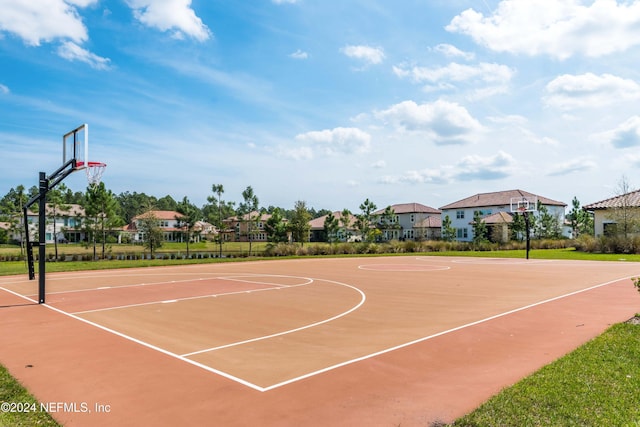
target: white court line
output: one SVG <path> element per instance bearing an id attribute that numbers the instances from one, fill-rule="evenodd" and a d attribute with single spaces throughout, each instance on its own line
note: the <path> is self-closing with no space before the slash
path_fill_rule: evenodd
<path id="1" fill-rule="evenodd" d="M 167 285 L 210 280 L 218 280 L 241 281 L 236 278 L 241 277 L 290 277 L 292 276 L 276 275 L 239 275 L 236 273 L 227 273 L 231 276 L 221 276 L 217 275 L 213 277 L 203 277 L 179 280 L 164 281 L 158 282 L 140 283 L 117 286 L 102 286 L 95 288 L 80 289 L 52 292 L 47 292 L 47 295 L 68 294 L 84 292 L 90 292 L 98 290 L 113 289 L 123 289 L 147 286 Z M 242 282 L 252 283 L 284 287 L 293 286 L 269 282 L 249 281 L 244 281 Z M 102 276 L 88 275 L 90 276 L 76 276 L 76 278 L 88 279 Z M 130 277 L 132 276 L 122 274 L 124 275 L 118 275 L 108 276 L 109 278 L 120 277 Z M 28 296 L 34 296 L 38 294 L 28 294 Z M 308 278 L 300 277 L 300 278 L 309 280 Z"/>
<path id="2" fill-rule="evenodd" d="M 636 277 L 636 275 L 629 276 L 613 280 L 587 288 L 555 297 L 502 313 L 456 327 L 425 337 L 421 338 L 367 355 L 353 359 L 318 370 L 309 373 L 304 375 L 263 388 L 265 392 L 317 375 L 345 366 L 381 355 L 422 342 L 444 335 L 477 325 L 502 317 L 532 308 L 541 305 L 575 295 L 612 284 L 629 278 Z"/>
<path id="3" fill-rule="evenodd" d="M 182 361 L 219 375 L 223 377 L 244 385 L 258 391 L 264 391 L 263 388 L 247 381 L 211 367 L 186 358 L 161 348 L 106 327 L 96 323 L 82 318 L 73 314 L 65 312 L 47 304 L 40 304 L 45 307 L 60 314 L 64 315 L 120 337 L 156 351 Z M 1 289 L 29 301 L 37 302 L 14 292 L 1 287 Z"/>
<path id="4" fill-rule="evenodd" d="M 477 325 L 502 317 L 585 292 L 609 285 L 623 280 L 627 280 L 637 276 L 636 274 L 615 279 L 596 285 L 514 309 L 437 333 L 373 353 L 332 365 L 270 386 L 262 387 L 237 377 L 194 361 L 186 357 L 174 353 L 116 331 L 46 304 L 41 304 L 54 311 L 116 335 L 141 345 L 155 350 L 190 364 L 232 380 L 258 391 L 265 392 L 302 380 L 308 378 L 381 355 L 419 343 L 444 335 Z M 7 289 L 0 287 L 0 289 L 32 302 L 38 302 Z M 339 282 L 332 282 L 339 284 L 350 286 Z"/>
<path id="5" fill-rule="evenodd" d="M 73 312 L 74 315 L 82 314 L 105 311 L 115 310 L 136 307 L 158 304 L 162 304 L 199 299 L 221 297 L 225 296 L 242 294 L 275 290 L 279 290 L 285 288 L 283 287 L 290 288 L 301 286 L 306 286 L 312 282 L 295 285 L 279 286 L 268 288 L 260 288 L 216 294 L 211 294 L 188 297 L 179 298 L 171 300 L 159 300 L 140 303 L 117 306 L 108 307 L 83 311 Z"/>
<path id="6" fill-rule="evenodd" d="M 189 353 L 183 354 L 181 356 L 186 357 L 232 347 L 276 337 L 312 328 L 332 321 L 348 315 L 362 306 L 366 300 L 366 296 L 364 292 L 353 286 L 346 284 L 329 280 L 321 279 L 316 279 L 319 281 L 323 281 L 336 284 L 354 289 L 361 295 L 361 301 L 356 305 L 350 309 L 342 313 L 330 318 L 307 325 L 293 329 L 269 335 L 229 344 L 205 349 Z"/>

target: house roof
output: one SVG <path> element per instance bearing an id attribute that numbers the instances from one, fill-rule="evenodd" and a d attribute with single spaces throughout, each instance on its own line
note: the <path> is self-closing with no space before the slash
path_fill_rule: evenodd
<path id="1" fill-rule="evenodd" d="M 494 206 L 505 206 L 510 205 L 511 198 L 520 197 L 525 197 L 530 198 L 537 197 L 538 201 L 544 205 L 563 206 L 567 206 L 564 202 L 557 201 L 541 196 L 521 190 L 515 189 L 517 190 L 511 190 L 487 193 L 480 193 L 444 206 L 440 208 L 440 210 Z"/>
<path id="2" fill-rule="evenodd" d="M 257 211 L 253 211 L 242 216 L 242 221 L 257 220 L 265 222 L 273 215 L 265 213 L 261 214 Z M 240 221 L 240 216 L 232 216 L 225 219 L 224 218 L 224 222 L 236 222 Z M 283 221 L 287 221 L 286 217 Z M 258 219 L 258 215 L 260 215 L 259 217 Z"/>
<path id="3" fill-rule="evenodd" d="M 85 209 L 81 205 L 77 204 L 62 204 L 56 206 L 55 213 L 57 217 L 81 217 L 85 216 Z M 53 216 L 54 211 L 53 208 L 53 204 L 47 203 L 46 206 L 46 216 Z M 36 216 L 39 214 L 28 209 L 27 214 L 29 216 Z"/>
<path id="4" fill-rule="evenodd" d="M 390 206 L 396 214 L 415 213 L 440 214 L 441 212 L 437 209 L 418 203 L 405 203 L 401 204 L 395 204 Z M 372 213 L 376 215 L 382 215 L 386 209 L 381 209 Z"/>
<path id="5" fill-rule="evenodd" d="M 441 228 L 442 224 L 441 216 L 437 215 L 439 216 L 433 215 L 435 216 L 430 216 L 426 218 L 416 222 L 413 227 L 414 228 Z"/>
<path id="6" fill-rule="evenodd" d="M 311 230 L 319 230 L 324 229 L 324 223 L 328 215 L 322 216 L 311 220 L 309 223 Z M 356 220 L 355 216 L 351 214 L 349 218 L 349 222 L 348 226 L 352 228 Z M 342 215 L 342 211 L 336 211 L 332 213 L 335 218 L 339 220 Z"/>
<path id="7" fill-rule="evenodd" d="M 178 217 L 182 217 L 183 215 L 176 211 L 151 210 L 134 217 L 133 222 L 141 218 L 145 218 L 150 216 L 154 216 L 157 220 L 174 220 Z"/>
<path id="8" fill-rule="evenodd" d="M 513 222 L 513 216 L 509 213 L 501 211 L 487 216 L 481 219 L 484 223 L 489 225 L 496 224 L 509 224 Z"/>
<path id="9" fill-rule="evenodd" d="M 627 207 L 640 207 L 640 189 L 635 191 L 631 192 L 620 195 L 590 204 L 583 207 L 584 209 L 589 210 L 595 210 L 612 208 Z"/>

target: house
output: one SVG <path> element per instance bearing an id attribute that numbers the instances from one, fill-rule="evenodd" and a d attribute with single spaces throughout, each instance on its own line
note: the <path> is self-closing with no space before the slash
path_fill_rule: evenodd
<path id="1" fill-rule="evenodd" d="M 250 234 L 252 242 L 268 242 L 268 237 L 265 228 L 265 224 L 272 216 L 271 214 L 261 213 L 257 211 L 253 211 L 240 217 L 236 215 L 223 220 L 226 229 L 219 231 L 224 241 L 243 242 L 249 241 Z"/>
<path id="2" fill-rule="evenodd" d="M 490 226 L 500 228 L 499 234 L 504 238 L 505 227 L 509 226 L 509 219 L 506 215 L 493 216 L 500 212 L 511 215 L 511 200 L 515 198 L 525 198 L 529 200 L 537 199 L 540 204 L 546 208 L 550 215 L 556 218 L 559 224 L 564 224 L 565 203 L 517 189 L 504 191 L 477 194 L 441 207 L 441 214 L 443 219 L 447 217 L 451 220 L 451 226 L 456 230 L 456 240 L 461 241 L 472 241 L 474 236 L 472 225 L 476 211 L 480 215 L 484 222 L 491 221 Z"/>
<path id="3" fill-rule="evenodd" d="M 625 225 L 629 226 L 629 232 L 638 232 L 631 226 L 636 225 L 640 222 L 640 189 L 627 193 L 583 206 L 583 209 L 594 213 L 594 235 L 597 237 L 609 235 L 614 235 L 620 232 L 625 232 L 621 228 L 626 228 Z"/>
<path id="4" fill-rule="evenodd" d="M 392 205 L 387 208 L 376 211 L 373 213 L 377 218 L 376 222 L 382 233 L 382 240 L 427 240 L 440 238 L 441 234 L 441 214 L 440 210 L 418 203 L 405 203 Z M 389 219 L 385 214 L 388 209 L 392 210 L 393 214 Z"/>
<path id="5" fill-rule="evenodd" d="M 84 208 L 77 204 L 56 205 L 50 204 L 46 204 L 46 219 L 47 217 L 45 240 L 46 243 L 62 242 L 81 242 L 86 240 L 86 234 L 82 227 L 86 216 Z M 29 240 L 33 242 L 37 241 L 37 237 L 39 218 L 39 214 L 28 209 L 27 214 L 27 219 L 29 231 Z M 22 241 L 22 234 L 23 220 L 21 217 L 20 226 L 20 232 L 14 230 L 14 235 L 11 236 L 11 240 Z"/>
<path id="6" fill-rule="evenodd" d="M 145 219 L 152 217 L 158 221 L 158 225 L 162 232 L 164 241 L 169 242 L 184 242 L 186 237 L 184 225 L 180 221 L 183 215 L 176 211 L 151 210 L 139 215 L 135 216 L 128 225 L 123 228 L 123 232 L 129 235 L 132 243 L 140 243 L 144 241 L 144 234 L 141 230 L 141 222 Z M 194 228 L 192 231 L 190 239 L 195 242 L 199 242 L 201 238 L 201 234 Z"/>
<path id="7" fill-rule="evenodd" d="M 346 226 L 340 222 L 342 211 L 336 211 L 331 213 L 339 222 L 340 227 L 337 233 L 337 239 L 344 242 L 349 241 L 360 240 L 361 238 L 360 232 L 355 228 L 356 217 L 352 214 L 350 214 Z M 326 219 L 329 215 L 324 215 L 309 221 L 310 229 L 310 242 L 325 242 L 328 240 L 324 226 Z"/>

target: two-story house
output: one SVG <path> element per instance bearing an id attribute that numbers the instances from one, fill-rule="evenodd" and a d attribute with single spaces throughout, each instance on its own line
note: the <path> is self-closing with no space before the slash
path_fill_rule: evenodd
<path id="1" fill-rule="evenodd" d="M 346 220 L 347 224 L 341 223 L 342 211 L 332 212 L 333 217 L 338 220 L 339 227 L 338 229 L 336 239 L 342 242 L 361 240 L 361 233 L 355 228 L 356 218 L 352 213 Z M 324 226 L 328 215 L 324 215 L 309 221 L 310 229 L 310 242 L 326 242 L 328 239 Z"/>
<path id="2" fill-rule="evenodd" d="M 477 194 L 441 207 L 442 218 L 450 217 L 452 227 L 456 230 L 456 241 L 473 241 L 473 224 L 475 212 L 478 212 L 483 221 L 486 220 L 492 224 L 508 223 L 510 218 L 506 216 L 511 214 L 511 198 L 526 198 L 532 200 L 537 198 L 538 202 L 548 210 L 549 214 L 557 218 L 560 224 L 564 224 L 564 219 L 566 204 L 562 202 L 517 189 L 504 191 Z"/>
<path id="3" fill-rule="evenodd" d="M 393 214 L 389 217 L 385 214 L 388 208 L 378 210 L 373 213 L 376 217 L 376 223 L 382 233 L 382 240 L 427 240 L 440 238 L 441 232 L 441 214 L 440 210 L 418 203 L 405 203 L 390 205 L 390 210 Z"/>
<path id="4" fill-rule="evenodd" d="M 60 205 L 46 204 L 46 230 L 45 239 L 46 243 L 63 242 L 81 242 L 86 240 L 86 234 L 82 227 L 86 216 L 84 208 L 80 205 L 74 204 Z M 27 220 L 29 228 L 29 240 L 33 242 L 37 241 L 37 237 L 39 217 L 38 213 L 28 210 L 27 213 Z M 23 233 L 16 231 L 11 240 L 20 241 Z"/>
<path id="5" fill-rule="evenodd" d="M 224 226 L 224 230 L 221 231 L 223 241 L 246 242 L 250 240 L 254 242 L 268 242 L 268 237 L 264 227 L 266 223 L 273 215 L 264 213 L 262 214 L 257 211 L 253 211 L 242 216 L 233 216 L 223 220 Z"/>

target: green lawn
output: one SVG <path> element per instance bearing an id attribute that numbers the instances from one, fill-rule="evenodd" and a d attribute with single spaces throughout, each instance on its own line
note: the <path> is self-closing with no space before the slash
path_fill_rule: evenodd
<path id="1" fill-rule="evenodd" d="M 599 337 L 498 394 L 472 413 L 456 421 L 453 427 L 507 426 L 640 426 L 640 407 L 637 400 L 640 383 L 640 325 L 620 324 L 614 326 Z M 241 261 L 247 259 L 228 259 L 131 260 L 127 261 L 102 261 L 47 263 L 47 271 L 67 271 L 193 263 Z M 588 254 L 569 249 L 554 250 L 534 250 L 530 252 L 530 259 L 571 259 L 609 261 L 640 261 L 640 255 Z M 12 413 L 0 412 L 0 427 L 7 426 L 58 425 L 45 413 Z M 33 402 L 32 397 L 0 366 L 0 402 Z M 405 255 L 417 256 L 468 256 L 524 258 L 524 251 L 414 253 Z M 24 262 L 0 262 L 0 275 L 23 274 L 27 271 Z"/>
<path id="2" fill-rule="evenodd" d="M 578 427 L 625 426 L 640 426 L 640 407 L 638 399 L 640 388 L 640 325 L 624 323 L 615 325 L 598 337 L 496 395 L 473 412 L 451 424 L 458 427 L 493 426 L 574 426 Z"/>
<path id="3" fill-rule="evenodd" d="M 0 366 L 0 427 L 23 427 L 42 426 L 49 427 L 60 425 L 45 411 L 41 410 L 39 403 L 12 377 L 4 367 Z"/>

